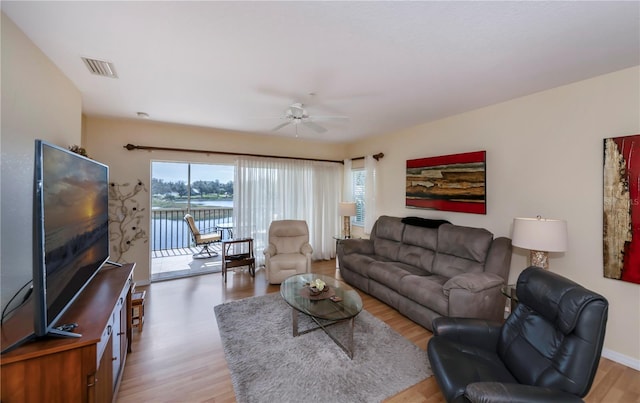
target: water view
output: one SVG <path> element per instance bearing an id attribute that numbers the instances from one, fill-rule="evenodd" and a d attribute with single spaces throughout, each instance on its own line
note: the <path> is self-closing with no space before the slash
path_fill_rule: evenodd
<path id="1" fill-rule="evenodd" d="M 175 162 L 152 162 L 152 181 L 151 185 L 152 201 L 151 240 L 152 250 L 187 248 L 192 242 L 190 232 L 183 217 L 188 213 L 192 215 L 200 232 L 207 233 L 215 230 L 217 226 L 231 227 L 233 214 L 233 185 L 234 165 L 199 164 Z M 230 231 L 223 231 L 223 237 L 229 237 Z"/>

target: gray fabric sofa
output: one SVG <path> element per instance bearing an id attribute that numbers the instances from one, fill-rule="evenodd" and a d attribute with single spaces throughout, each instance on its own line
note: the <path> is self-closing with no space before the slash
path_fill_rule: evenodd
<path id="1" fill-rule="evenodd" d="M 492 233 L 485 229 L 459 226 L 446 223 L 429 227 L 429 220 L 407 224 L 399 217 L 381 216 L 374 225 L 369 239 L 346 239 L 338 244 L 337 252 L 341 276 L 348 283 L 388 304 L 404 315 L 426 328 L 432 331 L 432 320 L 440 316 L 465 317 L 498 320 L 503 319 L 506 298 L 501 294 L 501 288 L 508 280 L 511 257 L 511 239 L 503 237 L 494 238 Z"/>

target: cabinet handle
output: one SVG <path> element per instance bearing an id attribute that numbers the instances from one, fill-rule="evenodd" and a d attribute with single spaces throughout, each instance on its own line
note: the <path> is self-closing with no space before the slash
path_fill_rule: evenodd
<path id="1" fill-rule="evenodd" d="M 109 325 L 107 327 L 107 334 L 110 335 L 111 335 L 112 331 L 112 327 L 113 326 Z"/>
<path id="2" fill-rule="evenodd" d="M 123 302 L 123 297 L 119 297 L 121 298 L 119 300 L 121 305 Z"/>
<path id="3" fill-rule="evenodd" d="M 121 332 L 117 333 L 117 336 L 120 336 L 125 334 L 125 332 Z"/>
<path id="4" fill-rule="evenodd" d="M 112 357 L 112 361 L 117 361 L 118 359 L 118 357 L 114 357 L 116 356 Z"/>

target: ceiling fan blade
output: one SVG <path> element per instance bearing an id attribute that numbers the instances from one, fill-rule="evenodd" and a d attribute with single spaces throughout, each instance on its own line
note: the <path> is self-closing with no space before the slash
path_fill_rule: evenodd
<path id="1" fill-rule="evenodd" d="M 303 124 L 313 130 L 317 133 L 323 133 L 327 131 L 327 129 L 323 127 L 312 121 L 304 121 Z"/>
<path id="2" fill-rule="evenodd" d="M 275 131 L 279 130 L 284 127 L 292 123 L 290 122 L 292 121 L 287 121 L 277 126 L 272 129 L 271 130 L 271 131 Z"/>
<path id="3" fill-rule="evenodd" d="M 347 122 L 351 119 L 350 118 L 346 116 L 313 116 L 314 121 L 322 121 L 341 122 Z"/>

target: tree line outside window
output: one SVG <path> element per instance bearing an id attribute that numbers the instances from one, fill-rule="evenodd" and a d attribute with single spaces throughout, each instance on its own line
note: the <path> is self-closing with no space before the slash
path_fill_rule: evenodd
<path id="1" fill-rule="evenodd" d="M 222 183 L 218 180 L 208 181 L 199 180 L 193 182 L 190 187 L 192 197 L 205 197 L 206 195 L 233 196 L 233 182 Z M 162 179 L 152 178 L 152 182 L 151 186 L 153 194 L 160 195 L 176 195 L 180 197 L 185 197 L 189 192 L 189 187 L 185 181 L 166 181 Z"/>

